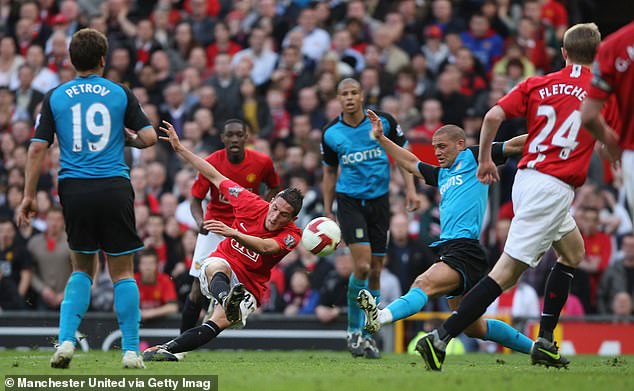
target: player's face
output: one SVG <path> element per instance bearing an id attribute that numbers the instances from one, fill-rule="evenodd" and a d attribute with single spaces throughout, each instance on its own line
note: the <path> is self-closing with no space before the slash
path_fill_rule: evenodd
<path id="1" fill-rule="evenodd" d="M 270 231 L 275 231 L 280 229 L 293 220 L 294 220 L 293 211 L 293 207 L 285 200 L 281 197 L 274 197 L 270 203 L 269 208 L 265 222 L 265 228 Z"/>
<path id="2" fill-rule="evenodd" d="M 247 132 L 241 124 L 236 123 L 232 123 L 224 127 L 225 128 L 222 135 L 222 139 L 228 154 L 238 155 L 244 153 L 245 144 L 247 139 Z"/>
<path id="3" fill-rule="evenodd" d="M 353 114 L 361 110 L 362 110 L 363 100 L 363 95 L 360 87 L 353 83 L 347 83 L 340 87 L 338 91 L 337 97 L 343 109 L 344 113 Z"/>
<path id="4" fill-rule="evenodd" d="M 440 167 L 446 168 L 451 166 L 454 162 L 458 154 L 464 147 L 464 140 L 462 139 L 457 141 L 453 140 L 445 133 L 434 134 L 432 141 L 436 156 L 439 162 Z"/>

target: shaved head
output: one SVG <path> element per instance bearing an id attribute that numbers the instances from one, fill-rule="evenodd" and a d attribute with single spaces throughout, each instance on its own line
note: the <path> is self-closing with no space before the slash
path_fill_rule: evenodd
<path id="1" fill-rule="evenodd" d="M 343 88 L 348 85 L 352 85 L 360 90 L 362 89 L 360 82 L 353 78 L 345 78 L 338 84 L 337 89 L 338 92 Z"/>
<path id="2" fill-rule="evenodd" d="M 453 141 L 464 140 L 467 138 L 463 129 L 455 125 L 446 125 L 439 128 L 433 135 L 436 136 L 447 135 L 448 138 Z"/>

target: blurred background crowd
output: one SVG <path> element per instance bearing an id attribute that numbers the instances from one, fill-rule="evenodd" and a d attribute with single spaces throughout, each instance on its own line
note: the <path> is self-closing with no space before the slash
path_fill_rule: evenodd
<path id="1" fill-rule="evenodd" d="M 357 77 L 364 89 L 366 106 L 394 115 L 409 139 L 411 149 L 424 161 L 434 163 L 431 134 L 443 124 L 463 125 L 470 145 L 477 144 L 483 115 L 497 100 L 525 78 L 559 69 L 564 64 L 559 49 L 564 32 L 571 24 L 591 19 L 591 1 L 560 0 L 367 0 L 233 0 L 0 0 L 0 309 L 58 310 L 70 271 L 69 252 L 56 189 L 60 150 L 52 145 L 37 192 L 38 213 L 31 228 L 17 228 L 13 222 L 15 210 L 22 197 L 27 149 L 42 98 L 50 89 L 75 77 L 67 49 L 72 33 L 85 26 L 106 33 L 110 44 L 105 77 L 130 87 L 156 128 L 162 119 L 172 122 L 188 147 L 203 157 L 223 147 L 218 131 L 227 119 L 241 118 L 250 126 L 249 147 L 271 155 L 283 186 L 293 185 L 305 192 L 304 207 L 297 222 L 299 226 L 322 214 L 320 141 L 322 127 L 341 113 L 335 90 L 339 79 Z M 196 174 L 163 144 L 142 150 L 125 150 L 134 192 L 137 229 L 148 249 L 136 257 L 137 280 L 142 292 L 142 320 L 178 312 L 192 281 L 188 274 L 198 230 L 189 210 L 190 190 Z M 634 288 L 634 237 L 622 190 L 620 170 L 609 167 L 596 152 L 586 184 L 577 190 L 573 213 L 585 240 L 586 257 L 578 271 L 564 315 L 604 314 L 619 317 L 632 315 Z M 318 258 L 299 247 L 274 269 L 266 302 L 261 304 L 261 311 L 289 314 L 315 314 L 326 323 L 345 311 L 347 281 L 353 265 L 345 246 L 330 258 Z M 419 193 L 425 207 L 418 213 L 406 212 L 400 172 L 392 176 L 390 242 L 381 281 L 383 302 L 389 302 L 408 289 L 414 278 L 437 259 L 427 245 L 439 237 L 438 190 L 419 183 Z M 482 239 L 493 263 L 502 251 L 513 212 L 509 197 L 517 161 L 511 158 L 502 169 L 502 181 L 492 188 Z M 491 313 L 538 317 L 546 272 L 555 261 L 555 253 L 547 252 L 544 261 L 490 308 Z M 114 293 L 102 257 L 100 274 L 94 280 L 91 311 L 111 311 Z M 522 119 L 504 122 L 497 139 L 504 140 L 527 131 Z M 447 309 L 442 299 L 428 303 L 428 310 Z"/>

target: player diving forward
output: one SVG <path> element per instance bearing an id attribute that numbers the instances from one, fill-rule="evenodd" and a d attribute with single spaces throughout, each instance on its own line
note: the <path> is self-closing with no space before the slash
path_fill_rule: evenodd
<path id="1" fill-rule="evenodd" d="M 172 125 L 163 120 L 165 127 L 159 128 L 169 136 L 160 139 L 169 141 L 174 150 L 191 164 L 215 186 L 234 208 L 234 224 L 230 227 L 217 220 L 206 221 L 203 226 L 206 230 L 225 237 L 218 245 L 216 249 L 202 264 L 199 279 L 201 292 L 207 297 L 216 300 L 216 306 L 210 319 L 200 326 L 190 329 L 175 339 L 163 344 L 146 349 L 143 354 L 145 361 L 178 361 L 176 354 L 193 350 L 207 343 L 228 327 L 243 327 L 246 323 L 247 316 L 254 311 L 261 300 L 270 276 L 270 270 L 285 256 L 297 246 L 301 237 L 301 230 L 293 223 L 302 206 L 303 196 L 296 188 L 288 188 L 278 193 L 269 203 L 219 173 L 215 167 L 190 151 L 182 145 Z"/>

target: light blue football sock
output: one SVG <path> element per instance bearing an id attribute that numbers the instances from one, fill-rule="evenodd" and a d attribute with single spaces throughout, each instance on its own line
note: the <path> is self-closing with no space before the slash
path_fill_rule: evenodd
<path id="1" fill-rule="evenodd" d="M 357 298 L 358 294 L 361 289 L 366 289 L 368 285 L 368 280 L 360 280 L 355 277 L 353 272 L 349 279 L 349 284 L 347 294 L 348 316 L 348 323 L 347 330 L 349 334 L 357 332 L 360 332 L 363 327 L 363 311 L 358 307 Z"/>
<path id="2" fill-rule="evenodd" d="M 518 352 L 529 354 L 533 344 L 532 340 L 506 323 L 499 320 L 491 319 L 487 319 L 487 331 L 484 339 L 487 340 L 496 342 L 506 347 Z"/>
<path id="3" fill-rule="evenodd" d="M 380 289 L 375 290 L 371 289 L 369 289 L 369 291 L 375 299 L 377 308 L 380 302 Z M 361 317 L 361 322 L 362 326 L 364 325 L 365 321 L 365 314 L 362 310 Z M 362 333 L 363 337 L 367 337 L 371 335 L 373 335 L 363 330 Z"/>
<path id="4" fill-rule="evenodd" d="M 66 341 L 70 341 L 76 344 L 75 334 L 90 304 L 90 293 L 92 280 L 87 273 L 77 271 L 72 273 L 65 287 L 64 298 L 60 307 L 59 340 L 60 344 Z"/>
<path id="5" fill-rule="evenodd" d="M 428 301 L 428 297 L 424 291 L 419 288 L 411 288 L 407 293 L 389 304 L 386 308 L 392 315 L 392 320 L 393 322 L 410 316 L 422 310 Z"/>
<path id="6" fill-rule="evenodd" d="M 114 285 L 114 306 L 122 336 L 122 344 L 121 348 L 123 353 L 127 351 L 139 352 L 139 325 L 141 317 L 140 310 L 140 294 L 135 280 L 130 278 L 117 281 Z"/>

